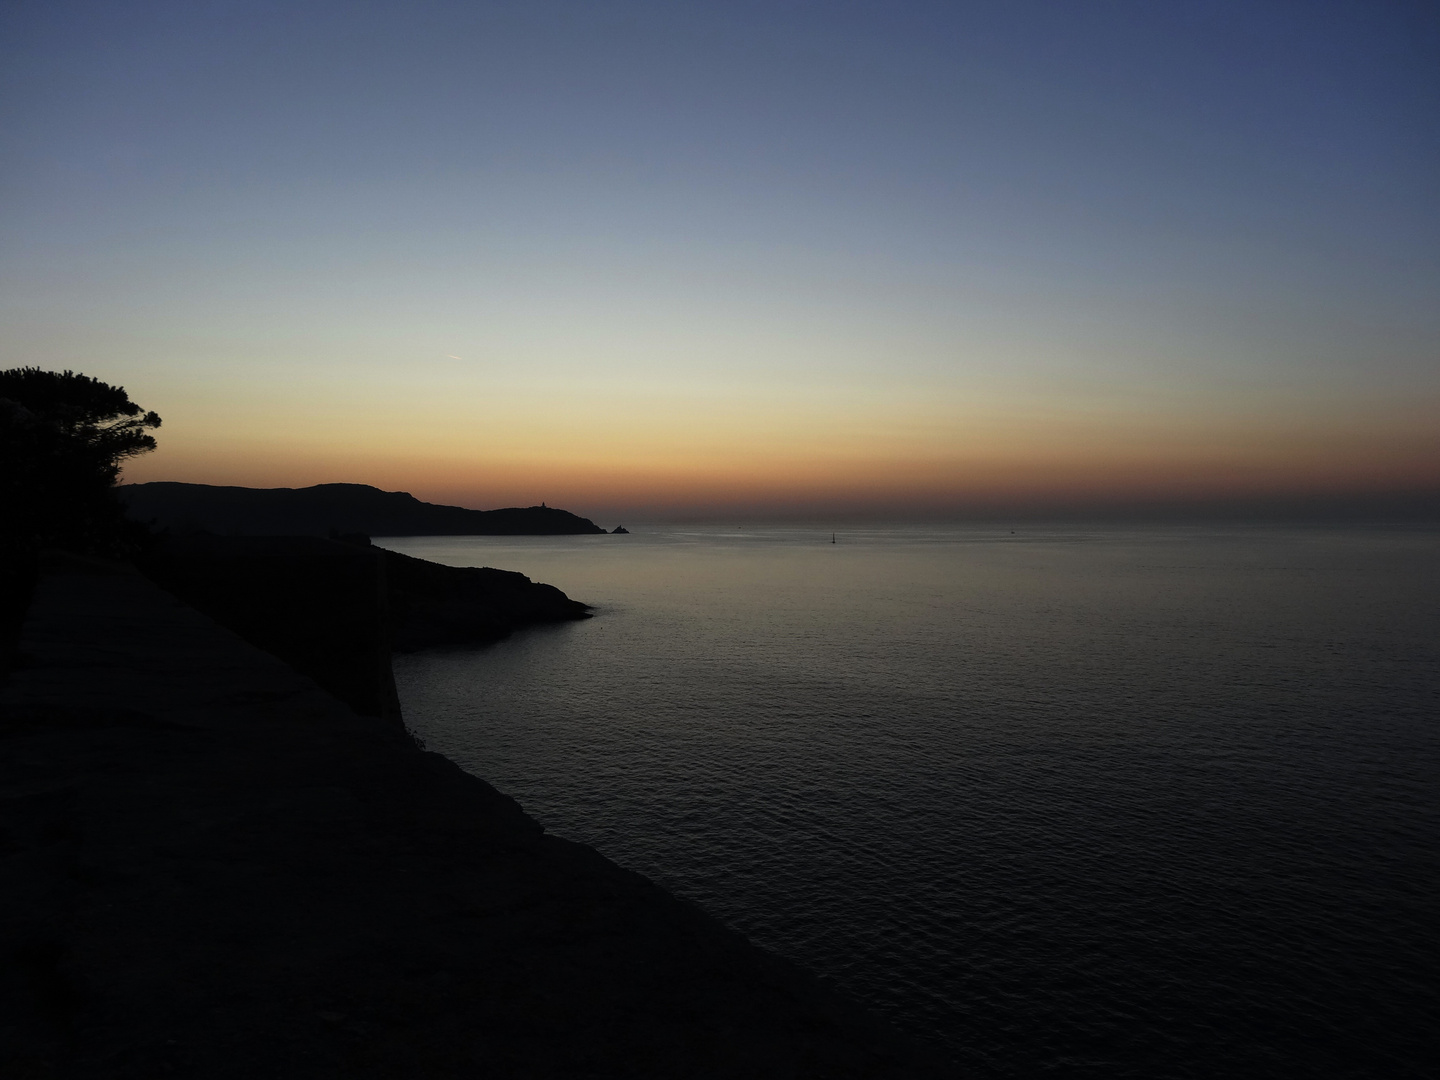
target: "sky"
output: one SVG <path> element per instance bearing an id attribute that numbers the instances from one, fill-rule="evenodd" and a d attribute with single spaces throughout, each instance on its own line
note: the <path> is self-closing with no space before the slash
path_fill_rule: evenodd
<path id="1" fill-rule="evenodd" d="M 601 518 L 963 517 L 1193 507 L 1215 512 L 1329 505 L 1365 513 L 1440 504 L 1440 7 L 1385 2 L 630 3 L 7 2 L 0 6 L 0 365 L 72 369 L 119 384 L 164 418 L 159 450 L 129 465 L 125 478 L 271 486 L 354 481 L 472 507 L 549 503 Z"/>

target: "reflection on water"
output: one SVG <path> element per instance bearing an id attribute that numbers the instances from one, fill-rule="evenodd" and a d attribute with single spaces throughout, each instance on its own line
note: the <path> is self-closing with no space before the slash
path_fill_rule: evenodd
<path id="1" fill-rule="evenodd" d="M 407 718 L 431 745 L 514 796 L 555 833 L 583 841 L 691 898 L 764 944 L 828 975 L 915 1032 L 943 1042 L 974 1072 L 1027 1077 L 1045 1068 L 1078 1075 L 1203 1076 L 1262 1069 L 1282 1074 L 1420 1074 L 1436 1008 L 1437 935 L 1430 926 L 1440 837 L 1440 536 L 1433 531 L 1077 530 L 878 529 L 828 530 L 635 528 L 630 537 L 406 538 L 381 544 L 435 561 L 516 569 L 596 606 L 595 620 L 520 635 L 497 646 L 400 658 L 396 671 Z"/>

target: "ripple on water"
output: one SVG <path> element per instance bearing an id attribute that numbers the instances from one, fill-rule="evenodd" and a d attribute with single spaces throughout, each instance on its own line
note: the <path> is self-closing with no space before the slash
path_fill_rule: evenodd
<path id="1" fill-rule="evenodd" d="M 760 942 L 829 976 L 921 1036 L 944 1043 L 972 1070 L 1000 1075 L 1211 1076 L 1229 1073 L 1421 1075 L 1430 1060 L 1440 944 L 1428 918 L 1440 881 L 1440 689 L 1440 539 L 1432 532 L 1127 531 L 1043 534 L 1030 543 L 972 530 L 874 530 L 833 546 L 793 529 L 746 536 L 636 530 L 623 547 L 596 537 L 525 541 L 456 537 L 384 542 L 423 558 L 517 569 L 600 606 L 598 619 L 516 637 L 495 647 L 403 657 L 396 666 L 407 718 L 430 744 L 511 794 L 556 833 L 582 840 L 689 897 Z"/>

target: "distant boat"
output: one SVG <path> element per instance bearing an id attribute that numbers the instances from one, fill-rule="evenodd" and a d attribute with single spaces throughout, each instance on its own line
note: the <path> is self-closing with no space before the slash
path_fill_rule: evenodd
<path id="1" fill-rule="evenodd" d="M 832 544 L 836 543 L 835 535 L 832 531 Z"/>

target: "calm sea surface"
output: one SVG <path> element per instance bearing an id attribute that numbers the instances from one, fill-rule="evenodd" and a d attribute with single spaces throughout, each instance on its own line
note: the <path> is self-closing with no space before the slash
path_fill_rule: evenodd
<path id="1" fill-rule="evenodd" d="M 841 529 L 833 545 L 828 530 L 637 527 L 632 535 L 562 538 L 402 538 L 383 545 L 440 562 L 516 569 L 595 606 L 592 621 L 526 632 L 495 646 L 399 657 L 396 673 L 407 720 L 430 745 L 510 794 L 554 833 L 585 842 L 693 900 L 762 944 L 828 977 L 980 1075 L 1219 1076 L 1229 1074 L 1422 1076 L 1440 1059 L 1440 677 L 1440 532 L 1433 530 Z"/>

